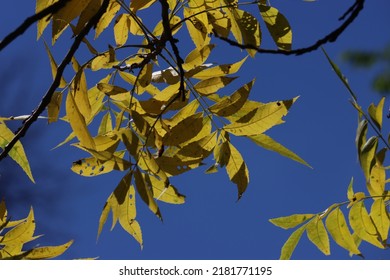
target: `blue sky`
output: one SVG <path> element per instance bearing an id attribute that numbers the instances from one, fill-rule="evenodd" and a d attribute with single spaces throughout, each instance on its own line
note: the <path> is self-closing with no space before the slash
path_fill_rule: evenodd
<path id="1" fill-rule="evenodd" d="M 104 203 L 121 178 L 120 172 L 90 179 L 78 176 L 70 170 L 71 163 L 86 155 L 70 146 L 50 150 L 68 135 L 70 129 L 63 123 L 48 125 L 43 121 L 35 123 L 23 140 L 37 184 L 31 184 L 21 170 L 10 159 L 0 162 L 0 196 L 5 198 L 12 216 L 20 218 L 26 216 L 30 205 L 34 207 L 37 223 L 37 232 L 46 234 L 37 241 L 42 245 L 62 244 L 73 238 L 75 242 L 61 258 L 99 257 L 103 259 L 277 259 L 283 244 L 292 232 L 280 229 L 269 223 L 267 219 L 297 213 L 319 213 L 334 203 L 346 200 L 346 189 L 351 177 L 355 178 L 355 191 L 364 191 L 364 180 L 358 164 L 354 143 L 357 120 L 357 114 L 350 104 L 347 92 L 331 69 L 321 50 L 298 57 L 290 57 L 258 54 L 254 59 L 249 59 L 239 73 L 239 83 L 244 84 L 257 77 L 251 93 L 252 99 L 264 102 L 300 96 L 287 117 L 285 124 L 272 129 L 268 134 L 304 158 L 314 169 L 309 168 L 258 147 L 248 141 L 234 138 L 233 142 L 242 153 L 250 171 L 250 185 L 240 201 L 236 202 L 236 190 L 224 171 L 207 176 L 202 168 L 173 179 L 173 184 L 187 197 L 185 205 L 159 204 L 165 222 L 160 222 L 139 200 L 137 216 L 143 230 L 144 248 L 140 249 L 138 244 L 118 226 L 110 233 L 108 224 L 96 243 L 98 221 Z M 51 82 L 51 72 L 42 41 L 36 41 L 36 28 L 31 29 L 0 53 L 0 86 L 3 98 L 0 104 L 0 116 L 27 114 L 36 106 Z M 340 55 L 343 51 L 354 49 L 374 50 L 381 48 L 390 41 L 387 29 L 390 23 L 387 12 L 390 7 L 387 0 L 367 1 L 364 11 L 336 42 L 325 46 L 328 53 L 341 67 L 364 108 L 372 102 L 378 103 L 380 97 L 370 89 L 371 78 L 377 69 L 366 71 L 353 69 L 341 62 Z M 310 44 L 339 25 L 337 20 L 353 1 L 320 1 L 308 3 L 299 0 L 289 1 L 275 1 L 271 3 L 288 17 L 294 33 L 293 47 L 298 48 Z M 24 1 L 23 5 L 7 0 L 0 12 L 0 39 L 5 36 L 34 11 L 35 1 Z M 304 235 L 293 255 L 293 259 L 350 259 L 347 252 L 331 242 L 331 255 L 327 257 L 317 250 Z M 213 60 L 222 63 L 238 61 L 246 54 L 238 49 L 227 50 L 227 44 L 215 39 L 217 46 Z M 390 259 L 389 251 L 381 251 L 363 244 L 361 250 L 368 259 Z M 62 58 L 69 42 L 63 39 L 53 52 L 58 61 Z M 178 46 L 183 50 L 192 48 L 188 40 L 181 40 Z M 264 37 L 264 47 L 273 47 L 269 37 Z M 115 42 L 109 34 L 104 45 Z M 50 42 L 50 35 L 47 31 L 44 37 Z M 390 126 L 385 123 L 385 132 Z M 71 38 L 68 32 L 64 38 Z"/>

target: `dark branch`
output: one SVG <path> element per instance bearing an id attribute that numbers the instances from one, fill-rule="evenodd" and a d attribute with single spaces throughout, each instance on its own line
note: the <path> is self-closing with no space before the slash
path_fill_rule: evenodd
<path id="1" fill-rule="evenodd" d="M 238 47 L 242 49 L 250 49 L 255 50 L 259 53 L 279 54 L 288 55 L 300 55 L 308 53 L 316 50 L 327 43 L 335 42 L 338 38 L 344 31 L 358 16 L 363 9 L 365 0 L 357 0 L 347 11 L 340 19 L 343 19 L 349 14 L 348 18 L 336 29 L 319 40 L 313 44 L 307 47 L 297 49 L 288 51 L 282 50 L 262 49 L 256 46 L 249 44 L 240 44 L 230 39 L 223 37 L 219 36 L 214 29 L 213 33 L 216 37 L 230 44 L 230 45 Z"/>
<path id="2" fill-rule="evenodd" d="M 76 52 L 81 43 L 83 39 L 89 32 L 98 22 L 101 17 L 105 12 L 109 4 L 110 0 L 104 0 L 102 5 L 96 13 L 88 22 L 85 26 L 75 38 L 74 41 L 65 57 L 59 66 L 55 77 L 50 87 L 45 94 L 37 108 L 33 112 L 25 121 L 22 127 L 20 127 L 14 137 L 4 148 L 4 149 L 0 155 L 0 161 L 7 156 L 9 152 L 17 142 L 21 138 L 25 135 L 32 123 L 36 121 L 40 114 L 42 114 L 45 109 L 50 102 L 53 94 L 58 87 L 60 83 L 61 78 L 66 67 L 69 63 Z"/>
<path id="3" fill-rule="evenodd" d="M 66 5 L 70 0 L 63 0 L 53 4 L 39 12 L 25 19 L 25 21 L 18 27 L 12 32 L 5 37 L 0 43 L 0 51 L 13 41 L 19 36 L 23 34 L 31 25 L 49 15 L 53 15 L 54 14 Z"/>
<path id="4" fill-rule="evenodd" d="M 179 50 L 176 44 L 179 41 L 173 37 L 172 32 L 170 25 L 169 12 L 169 6 L 167 0 L 159 0 L 160 3 L 162 7 L 162 21 L 163 29 L 164 29 L 162 37 L 165 37 L 170 43 L 175 56 L 179 72 L 180 80 L 179 94 L 181 95 L 182 99 L 182 101 L 185 101 L 185 96 L 184 79 L 185 73 L 183 68 L 183 64 L 184 62 L 180 55 Z"/>

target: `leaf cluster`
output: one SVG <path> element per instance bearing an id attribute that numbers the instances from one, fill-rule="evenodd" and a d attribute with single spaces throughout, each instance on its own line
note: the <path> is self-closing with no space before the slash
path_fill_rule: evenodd
<path id="1" fill-rule="evenodd" d="M 39 247 L 36 246 L 30 249 L 26 249 L 26 244 L 39 238 L 42 235 L 34 236 L 36 226 L 33 209 L 31 208 L 27 217 L 20 220 L 11 220 L 8 214 L 4 200 L 0 201 L 0 260 L 11 259 L 24 259 L 37 260 L 54 258 L 62 254 L 70 247 L 73 242 L 72 240 L 62 245 Z"/>
<path id="2" fill-rule="evenodd" d="M 389 149 L 390 137 L 386 141 L 382 134 L 383 108 L 385 100 L 383 97 L 377 105 L 371 103 L 366 114 L 357 101 L 357 97 L 349 85 L 347 80 L 338 67 L 325 52 L 327 58 L 333 69 L 348 90 L 352 98 L 351 102 L 358 113 L 358 124 L 355 142 L 360 165 L 365 178 L 365 192 L 354 192 L 352 179 L 347 189 L 347 201 L 333 204 L 324 211 L 316 214 L 294 214 L 289 216 L 270 219 L 271 223 L 284 229 L 298 228 L 292 233 L 281 249 L 280 259 L 290 259 L 300 239 L 305 231 L 309 240 L 325 255 L 330 255 L 330 246 L 329 235 L 341 247 L 345 249 L 352 255 L 364 256 L 358 248 L 363 241 L 382 249 L 390 248 L 388 237 L 390 225 L 390 191 L 385 187 L 389 181 L 384 164 L 386 154 Z M 374 130 L 375 135 L 367 139 L 369 126 Z M 384 147 L 380 149 L 381 143 Z M 341 209 L 346 206 L 345 211 Z"/>

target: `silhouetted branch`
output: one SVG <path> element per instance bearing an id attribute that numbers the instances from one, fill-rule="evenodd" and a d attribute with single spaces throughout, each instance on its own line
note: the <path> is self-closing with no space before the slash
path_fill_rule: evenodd
<path id="1" fill-rule="evenodd" d="M 53 4 L 39 12 L 25 19 L 25 21 L 18 27 L 12 32 L 5 37 L 0 43 L 0 51 L 4 48 L 19 36 L 23 34 L 31 25 L 49 15 L 51 15 L 55 13 L 65 6 L 70 0 L 63 0 Z"/>
<path id="2" fill-rule="evenodd" d="M 98 22 L 101 17 L 105 12 L 109 4 L 110 0 L 104 0 L 101 6 L 94 16 L 91 18 L 85 26 L 75 38 L 74 41 L 65 57 L 61 63 L 58 67 L 56 75 L 50 87 L 42 99 L 39 105 L 25 121 L 19 129 L 12 140 L 4 147 L 4 149 L 0 155 L 0 161 L 7 156 L 9 152 L 17 142 L 21 138 L 23 137 L 33 122 L 37 120 L 39 115 L 42 114 L 45 109 L 50 102 L 53 94 L 58 87 L 60 83 L 61 78 L 66 67 L 70 63 L 72 58 L 76 52 L 81 43 L 83 39 L 89 32 Z"/>
<path id="3" fill-rule="evenodd" d="M 311 52 L 330 42 L 335 42 L 337 39 L 344 31 L 358 16 L 363 9 L 365 0 L 356 0 L 354 4 L 344 13 L 340 20 L 345 19 L 346 16 L 349 15 L 344 22 L 336 29 L 319 40 L 313 44 L 307 47 L 297 49 L 288 51 L 282 50 L 262 49 L 256 46 L 249 44 L 241 44 L 228 38 L 222 37 L 213 29 L 213 34 L 218 38 L 230 44 L 230 45 L 238 47 L 242 49 L 250 49 L 255 50 L 259 53 L 279 54 L 288 55 L 300 55 Z"/>

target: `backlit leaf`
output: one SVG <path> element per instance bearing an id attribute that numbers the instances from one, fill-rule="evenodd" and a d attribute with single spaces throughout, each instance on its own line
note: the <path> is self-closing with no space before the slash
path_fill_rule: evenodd
<path id="1" fill-rule="evenodd" d="M 140 94 L 141 94 L 146 91 L 147 92 L 153 95 L 156 95 L 160 93 L 160 91 L 158 88 L 151 84 L 147 85 L 149 86 L 143 87 L 136 85 L 135 89 L 135 93 Z M 132 75 L 132 74 L 121 71 L 122 72 L 119 72 L 120 75 L 123 79 L 125 81 L 132 85 L 134 85 L 135 84 L 137 80 L 136 76 Z"/>
<path id="2" fill-rule="evenodd" d="M 247 100 L 248 97 L 255 80 L 252 80 L 252 81 L 246 84 L 236 91 L 230 96 L 227 96 L 223 98 L 217 103 L 209 107 L 210 112 L 223 117 L 229 116 L 239 111 Z"/>
<path id="3" fill-rule="evenodd" d="M 247 12 L 236 8 L 228 7 L 223 10 L 228 14 L 232 24 L 231 29 L 233 35 L 239 44 L 250 45 L 255 47 L 259 47 L 261 42 L 261 33 L 259 24 L 257 20 L 254 16 Z M 248 52 L 253 58 L 257 52 L 256 50 L 248 49 Z"/>
<path id="4" fill-rule="evenodd" d="M 374 137 L 369 138 L 365 144 L 364 144 L 360 153 L 360 163 L 366 179 L 366 181 L 369 181 L 370 175 L 372 169 L 375 164 L 375 156 L 378 144 L 378 139 L 376 136 L 372 136 Z"/>
<path id="5" fill-rule="evenodd" d="M 264 134 L 260 134 L 256 135 L 252 135 L 248 136 L 248 138 L 258 145 L 268 150 L 279 153 L 281 155 L 296 161 L 309 167 L 311 167 L 308 163 L 296 154 L 279 143 L 270 137 Z"/>
<path id="6" fill-rule="evenodd" d="M 82 12 L 88 5 L 90 1 L 97 1 L 95 0 L 69 0 L 69 2 L 61 9 L 53 15 L 52 32 L 52 40 L 54 44 L 58 38 L 62 33 L 66 27 L 70 24 L 72 20 L 79 16 Z"/>
<path id="7" fill-rule="evenodd" d="M 9 246 L 13 246 L 22 245 L 26 243 L 35 239 L 34 235 L 35 229 L 35 221 L 33 209 L 31 207 L 29 214 L 27 218 L 4 234 L 4 235 L 0 240 L 0 244 L 2 245 Z"/>
<path id="8" fill-rule="evenodd" d="M 281 250 L 280 260 L 287 260 L 291 258 L 292 254 L 296 247 L 303 233 L 306 229 L 306 225 L 303 225 L 293 232 L 288 239 L 284 244 Z"/>
<path id="9" fill-rule="evenodd" d="M 86 8 L 81 13 L 76 26 L 73 29 L 74 34 L 77 35 L 78 35 L 83 28 L 84 28 L 87 23 L 98 11 L 102 4 L 103 0 L 91 0 Z"/>
<path id="10" fill-rule="evenodd" d="M 147 174 L 145 174 L 145 181 L 148 185 L 148 186 L 152 188 L 154 198 L 157 200 L 172 204 L 183 204 L 185 201 L 185 196 L 179 193 L 175 187 L 171 185 L 166 186 L 165 182 Z"/>
<path id="11" fill-rule="evenodd" d="M 241 67 L 247 58 L 248 57 L 246 57 L 241 60 L 235 63 L 231 64 L 226 64 L 220 65 L 203 70 L 193 76 L 193 78 L 204 80 L 204 79 L 208 79 L 214 77 L 220 77 L 236 73 Z"/>
<path id="12" fill-rule="evenodd" d="M 205 45 L 208 45 L 211 39 L 209 35 L 208 34 L 208 30 L 207 15 L 206 18 L 206 22 L 204 19 L 205 13 L 197 15 L 194 15 L 197 13 L 195 9 L 185 7 L 184 6 L 183 11 L 184 18 L 191 18 L 188 20 L 186 20 L 186 25 L 190 36 L 195 45 L 198 49 L 202 49 Z"/>
<path id="13" fill-rule="evenodd" d="M 357 201 L 351 208 L 349 214 L 349 220 L 351 227 L 354 231 L 361 239 L 366 241 L 380 248 L 384 248 L 382 244 L 378 239 L 378 233 L 375 226 L 370 217 L 364 205 L 364 201 Z"/>
<path id="14" fill-rule="evenodd" d="M 175 16 L 170 17 L 170 26 L 172 34 L 173 35 L 178 32 L 181 26 L 182 25 L 178 23 L 182 22 L 180 17 L 175 15 Z M 153 30 L 153 35 L 157 37 L 162 35 L 164 31 L 164 27 L 163 26 L 162 21 L 163 20 L 159 21 Z"/>
<path id="15" fill-rule="evenodd" d="M 114 29 L 114 35 L 115 41 L 117 46 L 121 46 L 125 44 L 127 41 L 129 33 L 130 28 L 130 24 L 129 15 L 127 14 L 122 14 L 117 17 L 117 18 L 115 22 Z"/>
<path id="16" fill-rule="evenodd" d="M 30 250 L 23 254 L 23 259 L 35 260 L 48 259 L 54 258 L 62 254 L 72 245 L 73 241 L 73 240 L 70 241 L 62 245 L 54 246 L 49 246 L 34 248 Z"/>
<path id="17" fill-rule="evenodd" d="M 48 117 L 48 123 L 52 123 L 57 121 L 58 120 L 59 112 L 61 107 L 62 99 L 62 92 L 57 91 L 55 92 L 54 92 L 51 98 L 51 100 L 47 107 Z"/>
<path id="18" fill-rule="evenodd" d="M 111 115 L 110 112 L 107 112 L 103 117 L 100 125 L 98 131 L 98 135 L 102 135 L 108 132 L 113 130 L 112 123 Z"/>
<path id="19" fill-rule="evenodd" d="M 240 199 L 242 195 L 245 191 L 248 185 L 249 181 L 249 172 L 246 164 L 238 150 L 229 142 L 229 146 L 230 154 L 228 161 L 226 165 L 226 170 L 228 174 L 230 180 L 237 185 L 238 193 L 238 199 Z"/>
<path id="20" fill-rule="evenodd" d="M 37 26 L 37 39 L 39 39 L 50 22 L 50 16 L 46 16 L 38 21 Z M 57 0 L 37 0 L 36 3 L 36 8 L 35 12 L 37 13 L 43 10 L 53 4 L 53 3 L 59 1 Z"/>
<path id="21" fill-rule="evenodd" d="M 287 115 L 289 109 L 296 100 L 298 98 L 294 98 L 294 99 L 282 101 L 272 102 L 263 105 L 258 108 L 254 114 L 250 113 L 248 121 L 245 116 L 235 122 L 225 126 L 224 130 L 237 136 L 244 136 L 261 134 L 277 124 L 283 123 L 283 116 Z"/>
<path id="22" fill-rule="evenodd" d="M 104 83 L 98 83 L 97 86 L 97 88 L 105 94 L 109 96 L 114 95 L 125 93 L 126 93 L 129 91 L 124 88 L 115 85 Z"/>
<path id="23" fill-rule="evenodd" d="M 322 220 L 317 217 L 311 220 L 307 225 L 306 229 L 308 238 L 320 251 L 326 255 L 330 255 L 330 247 L 329 238 L 326 230 Z"/>
<path id="24" fill-rule="evenodd" d="M 220 89 L 224 87 L 229 84 L 237 78 L 238 77 L 214 77 L 200 81 L 196 84 L 195 84 L 194 88 L 199 94 L 208 96 L 206 95 L 214 94 Z"/>
<path id="25" fill-rule="evenodd" d="M 374 104 L 370 104 L 369 109 L 368 107 L 368 112 L 371 119 L 380 131 L 382 127 L 383 112 L 383 108 L 385 99 L 384 96 L 380 101 L 376 107 Z"/>
<path id="26" fill-rule="evenodd" d="M 284 15 L 279 12 L 276 8 L 260 4 L 258 6 L 262 17 L 274 41 L 279 49 L 287 51 L 291 50 L 292 42 L 292 33 L 290 25 Z"/>
<path id="27" fill-rule="evenodd" d="M 131 8 L 133 12 L 150 7 L 156 0 L 131 0 L 130 4 L 130 8 Z"/>
<path id="28" fill-rule="evenodd" d="M 274 218 L 269 220 L 270 222 L 276 226 L 280 227 L 284 229 L 288 229 L 293 228 L 297 226 L 314 217 L 316 215 L 312 214 L 293 214 L 293 215 L 282 217 Z"/>
<path id="29" fill-rule="evenodd" d="M 199 66 L 200 66 L 206 61 L 215 45 L 211 44 L 209 44 L 200 49 L 195 49 L 188 54 L 184 61 L 183 68 L 186 71 L 190 70 Z"/>
<path id="30" fill-rule="evenodd" d="M 79 140 L 82 146 L 87 148 L 94 149 L 95 145 L 94 141 L 88 129 L 84 116 L 80 112 L 77 106 L 73 96 L 71 92 L 67 95 L 66 104 L 66 114 L 72 128 L 76 136 Z"/>
<path id="31" fill-rule="evenodd" d="M 377 153 L 375 163 L 371 170 L 369 179 L 367 183 L 367 188 L 371 196 L 378 196 L 382 195 L 385 190 L 386 176 L 386 171 L 384 166 L 383 165 L 385 154 L 387 150 L 383 149 Z"/>
<path id="32" fill-rule="evenodd" d="M 109 6 L 108 6 L 106 11 L 102 16 L 96 26 L 95 31 L 95 39 L 100 36 L 100 35 L 109 25 L 117 13 L 120 9 L 121 6 L 120 6 L 119 2 L 112 0 L 114 1 L 110 1 Z"/>
<path id="33" fill-rule="evenodd" d="M 8 154 L 23 170 L 27 175 L 32 182 L 35 183 L 26 154 L 25 153 L 23 146 L 20 141 L 17 141 L 15 145 L 13 147 Z M 0 121 L 0 149 L 4 149 L 7 144 L 14 138 L 14 134 L 13 133 L 6 125 L 6 124 Z"/>
<path id="34" fill-rule="evenodd" d="M 49 58 L 51 69 L 53 79 L 54 79 L 57 73 L 57 67 L 58 69 L 57 63 L 56 63 L 54 58 L 50 51 L 50 50 L 45 41 L 44 40 L 44 45 Z M 59 87 L 62 88 L 66 87 L 67 83 L 63 77 L 61 76 Z"/>
<path id="35" fill-rule="evenodd" d="M 349 201 L 352 201 L 354 196 L 353 183 L 354 182 L 353 177 L 352 177 L 347 189 L 347 197 Z"/>
<path id="36" fill-rule="evenodd" d="M 352 253 L 352 254 L 359 255 L 361 254 L 357 246 L 354 241 L 354 239 L 351 234 L 346 223 L 344 216 L 341 210 L 337 207 L 336 209 L 330 212 L 326 220 L 326 227 L 332 237 L 337 244 Z"/>
<path id="37" fill-rule="evenodd" d="M 385 202 L 383 198 L 379 198 L 381 199 L 375 199 L 371 207 L 370 217 L 374 223 L 376 228 L 379 233 L 381 240 L 386 241 L 388 237 L 388 235 L 390 224 L 389 214 L 386 209 Z"/>
<path id="38" fill-rule="evenodd" d="M 151 187 L 146 183 L 144 178 L 139 169 L 137 168 L 134 174 L 136 188 L 138 192 L 142 199 L 153 213 L 160 219 L 162 220 L 162 217 L 158 206 L 156 202 L 153 197 L 153 192 Z"/>

